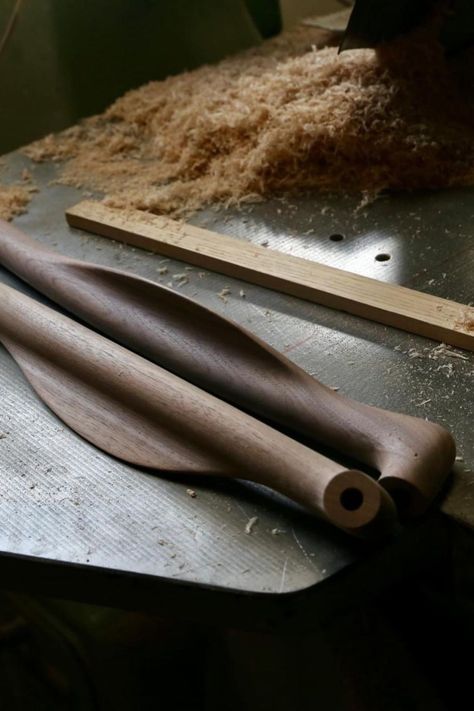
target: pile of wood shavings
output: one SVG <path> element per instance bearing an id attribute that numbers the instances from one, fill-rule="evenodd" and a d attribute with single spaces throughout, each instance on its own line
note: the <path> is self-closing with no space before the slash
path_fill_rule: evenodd
<path id="1" fill-rule="evenodd" d="M 14 217 L 25 212 L 28 204 L 31 198 L 31 189 L 17 185 L 0 185 L 0 218 L 6 220 L 10 220 Z"/>
<path id="2" fill-rule="evenodd" d="M 56 136 L 49 136 L 25 150 L 32 159 L 61 161 L 60 182 L 103 192 L 108 205 L 183 216 L 209 204 L 232 204 L 260 199 L 272 195 L 311 189 L 375 194 L 384 189 L 438 188 L 474 184 L 474 103 L 459 82 L 470 83 L 473 60 L 447 64 L 443 51 L 426 28 L 375 51 L 361 50 L 338 54 L 336 47 L 314 48 L 322 33 L 312 27 L 299 28 L 242 55 L 129 92 L 102 114 Z"/>

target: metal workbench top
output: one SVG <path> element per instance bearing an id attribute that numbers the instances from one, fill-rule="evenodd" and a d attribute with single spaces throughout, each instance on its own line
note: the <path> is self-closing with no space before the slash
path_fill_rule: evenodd
<path id="1" fill-rule="evenodd" d="M 70 595 L 82 580 L 94 586 L 94 570 L 103 583 L 106 601 L 112 585 L 145 579 L 160 589 L 191 585 L 210 590 L 265 594 L 267 599 L 301 591 L 309 591 L 347 571 L 369 570 L 382 580 L 398 557 L 406 565 L 407 549 L 418 554 L 429 538 L 425 536 L 426 522 L 397 534 L 392 541 L 373 547 L 357 542 L 304 514 L 261 488 L 243 483 L 161 478 L 123 464 L 92 447 L 67 428 L 39 401 L 7 353 L 0 348 L 0 558 L 9 573 L 31 583 L 34 576 L 46 576 L 45 591 L 66 594 L 61 582 L 69 574 Z M 458 442 L 459 458 L 455 482 L 444 504 L 445 511 L 474 526 L 473 478 L 474 354 L 440 348 L 438 343 L 212 273 L 199 274 L 197 269 L 189 272 L 189 282 L 176 289 L 241 324 L 283 352 L 323 382 L 363 402 L 435 420 L 450 429 Z M 295 255 L 467 303 L 474 297 L 474 191 L 469 189 L 384 197 L 367 206 L 358 206 L 356 199 L 314 195 L 262 203 L 236 210 L 204 212 L 192 220 L 197 224 Z M 184 271 L 181 263 L 169 261 L 169 275 L 159 276 L 159 256 L 67 228 L 63 210 L 85 197 L 81 191 L 54 184 L 57 167 L 51 164 L 35 165 L 18 153 L 5 156 L 0 183 L 16 182 L 27 167 L 39 189 L 26 212 L 14 222 L 37 239 L 67 255 L 124 269 L 167 285 L 172 274 Z M 17 279 L 0 270 L 0 280 L 28 291 Z M 258 519 L 250 534 L 244 532 L 249 519 Z M 225 286 L 231 290 L 225 300 L 217 296 Z M 198 493 L 195 499 L 187 494 L 190 485 Z"/>

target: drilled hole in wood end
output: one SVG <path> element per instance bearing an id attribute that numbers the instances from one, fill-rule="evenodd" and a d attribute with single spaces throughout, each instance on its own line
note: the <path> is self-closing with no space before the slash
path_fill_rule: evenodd
<path id="1" fill-rule="evenodd" d="M 387 253 L 381 253 L 377 255 L 376 254 L 375 260 L 379 262 L 386 262 L 390 260 L 391 259 L 391 255 Z"/>
<path id="2" fill-rule="evenodd" d="M 340 502 L 343 508 L 348 511 L 355 511 L 359 509 L 362 505 L 364 501 L 364 497 L 363 493 L 359 489 L 353 488 L 349 488 L 340 493 Z"/>
<path id="3" fill-rule="evenodd" d="M 323 499 L 324 508 L 327 518 L 337 526 L 359 537 L 367 538 L 380 536 L 391 530 L 396 519 L 396 509 L 389 495 L 382 489 L 378 483 L 367 475 L 357 470 L 346 470 L 334 475 L 325 488 Z"/>
<path id="4" fill-rule="evenodd" d="M 340 234 L 333 234 L 329 236 L 329 240 L 335 242 L 340 242 L 344 240 L 345 239 L 344 235 Z"/>

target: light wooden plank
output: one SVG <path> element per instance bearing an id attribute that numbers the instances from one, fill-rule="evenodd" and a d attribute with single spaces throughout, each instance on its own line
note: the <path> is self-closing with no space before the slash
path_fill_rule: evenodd
<path id="1" fill-rule="evenodd" d="M 93 201 L 84 201 L 68 210 L 66 214 L 69 225 L 132 245 L 255 284 L 353 314 L 374 321 L 468 350 L 474 351 L 474 308 L 400 286 L 386 283 L 269 249 L 185 223 L 135 210 L 117 210 Z"/>

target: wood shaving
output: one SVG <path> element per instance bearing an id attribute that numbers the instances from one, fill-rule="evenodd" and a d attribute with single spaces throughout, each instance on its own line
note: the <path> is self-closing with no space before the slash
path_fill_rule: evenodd
<path id="1" fill-rule="evenodd" d="M 452 363 L 448 363 L 437 367 L 435 372 L 441 372 L 446 375 L 446 376 L 449 380 L 454 374 L 454 368 Z"/>
<path id="2" fill-rule="evenodd" d="M 187 495 L 191 497 L 192 498 L 197 498 L 197 492 L 191 489 L 187 489 L 186 491 Z"/>
<path id="3" fill-rule="evenodd" d="M 245 529 L 245 533 L 248 535 L 252 534 L 252 532 L 255 526 L 258 522 L 258 517 L 252 517 L 247 523 Z"/>
<path id="4" fill-rule="evenodd" d="M 225 286 L 218 294 L 218 298 L 225 302 L 223 303 L 228 303 L 228 299 L 226 298 L 231 292 L 230 288 L 226 287 Z"/>
<path id="5" fill-rule="evenodd" d="M 32 175 L 30 171 L 26 168 L 22 170 L 21 177 L 21 181 L 26 183 L 30 183 L 32 180 Z"/>
<path id="6" fill-rule="evenodd" d="M 457 352 L 453 350 L 446 344 L 442 343 L 431 351 L 432 356 L 436 359 L 439 356 L 449 357 L 467 361 L 469 360 L 469 357 L 463 354 Z"/>
<path id="7" fill-rule="evenodd" d="M 421 353 L 415 349 L 411 348 L 413 349 L 409 349 L 408 353 L 408 357 L 412 359 L 415 358 L 422 358 L 424 357 L 422 353 Z"/>
<path id="8" fill-rule="evenodd" d="M 212 203 L 228 205 L 256 201 L 268 196 L 309 189 L 344 192 L 351 190 L 370 197 L 385 189 L 439 188 L 474 184 L 474 51 L 448 62 L 432 28 L 422 28 L 376 50 L 356 50 L 338 54 L 337 47 L 315 48 L 322 35 L 317 29 L 299 26 L 262 46 L 214 65 L 148 84 L 123 96 L 101 115 L 89 119 L 56 136 L 51 135 L 24 150 L 35 161 L 63 161 L 59 182 L 102 192 L 108 205 L 183 216 Z"/>
<path id="9" fill-rule="evenodd" d="M 173 275 L 173 280 L 177 282 L 178 282 L 179 285 L 184 285 L 188 283 L 189 281 L 188 275 L 185 273 L 178 273 Z"/>

